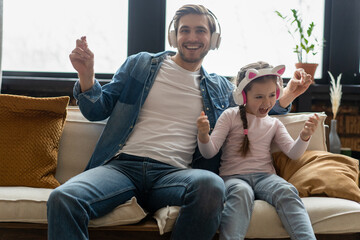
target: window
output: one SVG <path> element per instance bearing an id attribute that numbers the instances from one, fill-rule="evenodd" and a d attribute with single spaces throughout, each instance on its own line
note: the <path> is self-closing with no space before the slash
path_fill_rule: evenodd
<path id="1" fill-rule="evenodd" d="M 89 46 L 95 55 L 95 71 L 99 73 L 114 73 L 127 56 L 128 1 L 110 0 L 103 1 L 93 0 L 63 0 L 59 1 L 49 0 L 4 0 L 3 43 L 2 70 L 8 71 L 53 72 L 75 72 L 69 60 L 69 54 L 75 47 L 76 40 L 85 34 L 88 40 Z"/>
<path id="2" fill-rule="evenodd" d="M 222 75 L 233 76 L 238 72 L 241 67 L 251 62 L 262 60 L 266 61 L 273 65 L 284 64 L 288 67 L 284 77 L 290 77 L 294 70 L 297 59 L 296 55 L 293 51 L 295 45 L 293 40 L 289 34 L 283 21 L 274 12 L 276 9 L 284 15 L 291 15 L 290 9 L 299 9 L 303 15 L 304 26 L 307 26 L 312 20 L 316 25 L 313 32 L 320 40 L 323 38 L 324 20 L 324 0 L 315 1 L 309 0 L 257 0 L 253 1 L 245 0 L 239 0 L 227 1 L 222 4 L 217 0 L 193 0 L 191 3 L 204 5 L 214 13 L 219 21 L 221 26 L 221 44 L 218 50 L 210 51 L 203 64 L 205 68 L 208 72 L 215 72 Z M 166 22 L 169 24 L 176 10 L 183 5 L 191 2 L 185 0 L 171 1 L 168 0 Z M 319 64 L 315 74 L 315 78 L 322 78 L 322 48 L 319 51 L 314 57 L 309 59 L 308 62 L 315 62 Z M 167 42 L 166 49 L 172 49 Z"/>
<path id="3" fill-rule="evenodd" d="M 95 71 L 100 79 L 108 80 L 124 61 L 127 55 L 143 51 L 155 52 L 171 49 L 167 42 L 167 27 L 176 10 L 183 5 L 188 3 L 203 4 L 215 13 L 219 20 L 222 32 L 222 43 L 218 50 L 210 51 L 203 64 L 207 71 L 229 76 L 234 76 L 241 66 L 253 61 L 262 60 L 275 64 L 286 64 L 285 78 L 289 77 L 295 68 L 293 63 L 297 62 L 296 54 L 292 52 L 295 45 L 282 20 L 273 12 L 277 10 L 286 15 L 290 15 L 290 8 L 300 9 L 306 27 L 312 20 L 316 25 L 314 34 L 321 40 L 324 36 L 326 40 L 325 45 L 311 61 L 319 64 L 315 76 L 317 84 L 329 84 L 328 70 L 335 76 L 343 72 L 342 82 L 348 84 L 359 84 L 360 74 L 359 41 L 360 37 L 359 18 L 360 1 L 356 0 L 339 1 L 311 0 L 230 0 L 222 2 L 215 0 L 170 1 L 162 0 L 155 1 L 143 0 L 64 0 L 60 1 L 50 0 L 0 0 L 4 2 L 2 65 L 4 71 L 2 85 L 3 90 L 17 92 L 25 90 L 37 91 L 41 88 L 44 93 L 52 94 L 53 89 L 63 89 L 63 87 L 53 87 L 54 80 L 61 82 L 76 78 L 76 74 L 70 63 L 68 56 L 75 46 L 75 40 L 83 35 L 87 35 L 90 47 L 95 54 Z M 25 81 L 32 82 L 25 86 Z"/>

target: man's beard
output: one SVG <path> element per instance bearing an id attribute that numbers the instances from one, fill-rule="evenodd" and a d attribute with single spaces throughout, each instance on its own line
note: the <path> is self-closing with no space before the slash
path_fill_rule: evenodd
<path id="1" fill-rule="evenodd" d="M 202 61 L 203 58 L 208 54 L 209 50 L 202 52 L 198 58 L 191 59 L 186 57 L 183 53 L 182 51 L 178 51 L 181 58 L 184 62 L 191 63 L 195 63 L 201 61 Z"/>

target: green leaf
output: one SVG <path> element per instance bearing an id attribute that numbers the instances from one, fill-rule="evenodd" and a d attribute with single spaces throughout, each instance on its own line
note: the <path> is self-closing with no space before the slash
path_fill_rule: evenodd
<path id="1" fill-rule="evenodd" d="M 282 18 L 285 23 L 288 32 L 294 40 L 296 44 L 294 49 L 294 53 L 296 53 L 299 62 L 302 62 L 302 54 L 304 50 L 305 56 L 306 61 L 307 57 L 310 52 L 314 55 L 316 55 L 315 46 L 323 47 L 324 41 L 319 44 L 318 40 L 314 37 L 312 35 L 315 25 L 313 21 L 308 25 L 307 29 L 303 26 L 303 22 L 298 10 L 294 9 L 290 9 L 292 14 L 291 15 L 285 16 L 278 11 L 273 11 L 281 18 Z"/>
<path id="2" fill-rule="evenodd" d="M 312 22 L 309 26 L 307 32 L 308 36 L 310 37 L 315 26 L 316 25 Z"/>
<path id="3" fill-rule="evenodd" d="M 277 15 L 281 18 L 285 20 L 286 19 L 286 15 L 285 18 L 279 11 L 275 11 L 276 14 L 277 12 Z"/>

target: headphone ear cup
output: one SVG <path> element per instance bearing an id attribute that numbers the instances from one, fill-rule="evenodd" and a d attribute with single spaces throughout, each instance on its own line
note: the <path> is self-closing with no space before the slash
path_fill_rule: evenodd
<path id="1" fill-rule="evenodd" d="M 243 105 L 245 105 L 247 101 L 246 96 L 246 95 L 245 91 L 242 91 L 242 93 Z"/>
<path id="2" fill-rule="evenodd" d="M 238 105 L 242 105 L 246 104 L 246 93 L 243 91 L 239 92 L 236 88 L 233 92 L 233 96 L 234 102 Z"/>
<path id="3" fill-rule="evenodd" d="M 219 48 L 220 43 L 221 41 L 221 37 L 219 33 L 215 32 L 213 33 L 212 33 L 210 45 L 210 49 L 213 50 Z"/>
<path id="4" fill-rule="evenodd" d="M 169 33 L 169 42 L 170 46 L 175 47 L 173 48 L 177 48 L 177 42 L 175 30 L 171 30 Z"/>

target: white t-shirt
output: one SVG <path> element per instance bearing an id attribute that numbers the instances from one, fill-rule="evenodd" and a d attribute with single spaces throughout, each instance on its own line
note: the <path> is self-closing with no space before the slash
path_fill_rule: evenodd
<path id="1" fill-rule="evenodd" d="M 199 87 L 200 75 L 200 71 L 195 72 L 191 72 L 180 67 L 168 57 L 162 64 L 147 98 L 141 110 L 133 131 L 122 150 L 118 153 L 125 153 L 138 156 L 149 157 L 162 162 L 175 166 L 183 168 L 187 168 L 191 162 L 197 143 L 197 130 L 196 121 L 203 107 L 201 93 Z"/>

